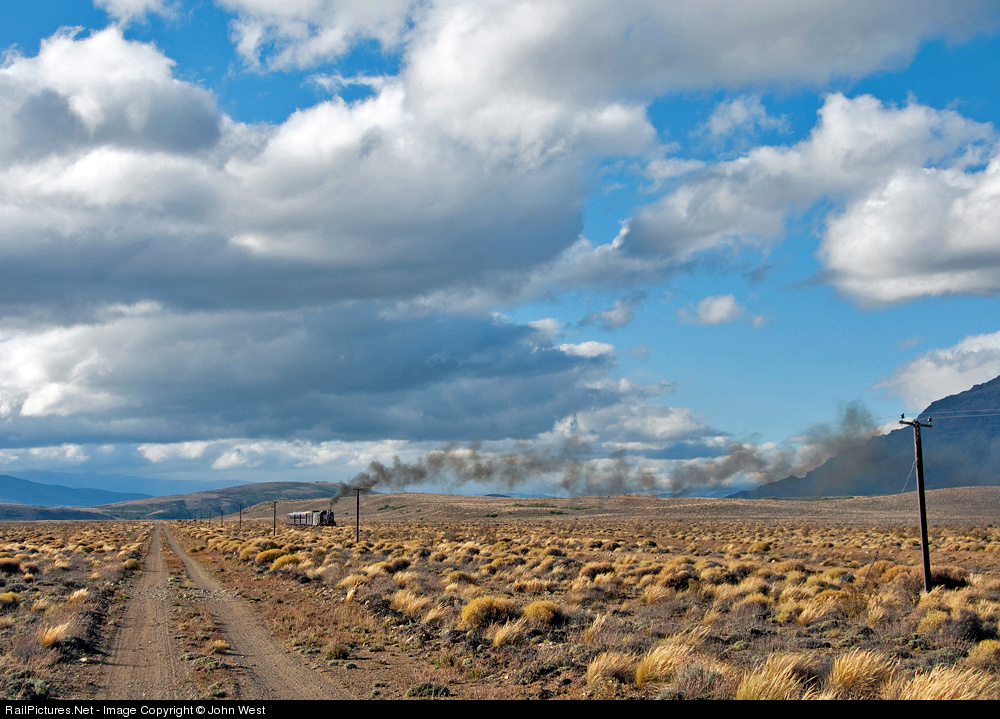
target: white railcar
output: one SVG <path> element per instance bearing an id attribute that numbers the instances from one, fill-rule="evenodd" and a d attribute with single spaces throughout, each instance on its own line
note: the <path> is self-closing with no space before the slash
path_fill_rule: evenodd
<path id="1" fill-rule="evenodd" d="M 296 512 L 286 513 L 286 525 L 317 526 L 336 526 L 333 516 L 333 512 L 322 511 L 314 510 L 315 511 Z"/>

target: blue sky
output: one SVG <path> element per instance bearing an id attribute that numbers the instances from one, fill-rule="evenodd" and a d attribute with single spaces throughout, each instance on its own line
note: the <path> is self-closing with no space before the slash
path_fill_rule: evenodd
<path id="1" fill-rule="evenodd" d="M 3 2 L 0 140 L 0 474 L 44 470 L 127 474 L 160 478 L 349 480 L 375 461 L 400 468 L 382 479 L 390 487 L 475 491 L 675 491 L 716 495 L 808 470 L 847 440 L 891 427 L 894 418 L 1000 374 L 1000 247 L 999 2 L 594 2 L 335 2 L 331 0 L 100 0 L 37 4 Z"/>

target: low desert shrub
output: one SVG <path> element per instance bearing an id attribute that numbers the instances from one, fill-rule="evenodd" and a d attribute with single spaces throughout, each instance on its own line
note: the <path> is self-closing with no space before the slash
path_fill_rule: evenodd
<path id="1" fill-rule="evenodd" d="M 206 652 L 209 654 L 225 654 L 229 647 L 228 643 L 224 640 L 218 639 L 209 641 L 206 646 Z"/>

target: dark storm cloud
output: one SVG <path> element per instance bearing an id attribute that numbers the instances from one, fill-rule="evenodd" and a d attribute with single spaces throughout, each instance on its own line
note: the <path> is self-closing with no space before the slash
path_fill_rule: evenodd
<path id="1" fill-rule="evenodd" d="M 10 415 L 0 434 L 4 445 L 38 442 L 51 433 L 71 442 L 98 442 L 100 437 L 131 442 L 172 442 L 214 438 L 219 436 L 377 439 L 387 437 L 442 441 L 458 436 L 483 438 L 526 437 L 551 429 L 552 423 L 581 406 L 604 406 L 620 399 L 617 391 L 587 386 L 608 368 L 608 357 L 576 358 L 554 347 L 534 345 L 530 328 L 468 318 L 432 318 L 405 321 L 379 318 L 376 304 L 355 302 L 302 313 L 224 313 L 177 317 L 154 310 L 90 325 L 10 336 L 5 343 L 0 396 Z M 27 378 L 17 372 L 27 362 L 35 370 Z"/>

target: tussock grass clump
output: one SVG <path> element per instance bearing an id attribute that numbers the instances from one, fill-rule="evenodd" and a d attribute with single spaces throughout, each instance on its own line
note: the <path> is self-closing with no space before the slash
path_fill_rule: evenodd
<path id="1" fill-rule="evenodd" d="M 1000 640 L 988 639 L 981 642 L 969 652 L 966 662 L 971 666 L 978 669 L 996 672 L 1000 672 Z"/>
<path id="2" fill-rule="evenodd" d="M 435 626 L 444 625 L 448 619 L 449 613 L 449 609 L 447 606 L 438 604 L 432 607 L 423 618 L 423 623 L 430 626 Z"/>
<path id="3" fill-rule="evenodd" d="M 21 562 L 17 558 L 10 557 L 0 559 L 0 573 L 10 575 L 18 573 L 21 571 Z"/>
<path id="4" fill-rule="evenodd" d="M 529 579 L 525 580 L 517 580 L 513 582 L 511 588 L 515 593 L 536 594 L 551 592 L 558 586 L 557 582 L 538 579 Z"/>
<path id="5" fill-rule="evenodd" d="M 280 556 L 271 563 L 269 569 L 273 572 L 277 571 L 285 567 L 293 567 L 299 565 L 300 561 L 296 555 L 292 554 L 285 554 Z M 282 551 L 280 550 L 270 550 L 273 551 Z"/>
<path id="6" fill-rule="evenodd" d="M 566 620 L 566 616 L 563 610 L 556 602 L 549 600 L 537 600 L 530 603 L 524 607 L 523 614 L 524 619 L 537 626 L 544 627 L 551 627 L 563 624 Z"/>
<path id="7" fill-rule="evenodd" d="M 46 626 L 40 627 L 37 633 L 37 637 L 39 645 L 46 649 L 51 648 L 64 641 L 70 636 L 70 621 L 56 626 Z"/>
<path id="8" fill-rule="evenodd" d="M 523 643 L 527 636 L 528 628 L 527 623 L 523 618 L 516 620 L 507 622 L 495 630 L 493 634 L 492 641 L 494 647 L 509 646 Z"/>
<path id="9" fill-rule="evenodd" d="M 482 629 L 494 623 L 504 622 L 519 618 L 521 613 L 517 603 L 510 598 L 495 596 L 482 596 L 471 600 L 462 610 L 456 629 Z"/>
<path id="10" fill-rule="evenodd" d="M 736 691 L 735 700 L 793 700 L 805 698 L 806 688 L 797 676 L 799 656 L 791 655 L 775 655 L 770 656 L 767 661 L 753 669 L 745 672 Z"/>
<path id="11" fill-rule="evenodd" d="M 141 564 L 138 559 L 134 558 L 129 558 L 122 563 L 122 567 L 126 570 L 131 571 L 137 571 L 141 568 Z"/>
<path id="12" fill-rule="evenodd" d="M 420 596 L 410 589 L 403 589 L 396 592 L 390 600 L 390 605 L 393 609 L 402 613 L 407 616 L 415 618 L 424 613 L 432 601 L 427 597 Z"/>
<path id="13" fill-rule="evenodd" d="M 635 669 L 635 681 L 639 688 L 650 682 L 662 682 L 669 681 L 678 669 L 689 662 L 694 652 L 691 646 L 684 644 L 679 644 L 668 641 L 653 648 L 640 659 Z"/>
<path id="14" fill-rule="evenodd" d="M 648 606 L 673 598 L 676 594 L 675 590 L 656 584 L 650 584 L 643 589 L 641 596 L 642 602 Z"/>
<path id="15" fill-rule="evenodd" d="M 10 610 L 16 608 L 20 602 L 20 596 L 17 592 L 11 591 L 0 593 L 0 611 Z"/>
<path id="16" fill-rule="evenodd" d="M 614 569 L 613 565 L 608 562 L 593 562 L 585 565 L 580 569 L 579 576 L 587 580 L 593 581 L 597 575 L 613 573 Z"/>
<path id="17" fill-rule="evenodd" d="M 623 683 L 631 683 L 635 675 L 636 665 L 636 658 L 632 655 L 616 651 L 606 651 L 599 655 L 591 661 L 587 668 L 586 677 L 587 684 L 591 685 L 597 682 L 614 679 Z"/>
<path id="18" fill-rule="evenodd" d="M 970 668 L 962 669 L 938 666 L 928 673 L 918 675 L 909 680 L 891 682 L 882 693 L 882 699 L 899 700 L 995 700 L 1000 698 L 1000 683 L 996 676 Z"/>
<path id="19" fill-rule="evenodd" d="M 239 561 L 244 562 L 249 562 L 253 561 L 257 554 L 262 550 L 255 545 L 251 545 L 240 550 L 238 556 Z"/>
<path id="20" fill-rule="evenodd" d="M 257 565 L 270 565 L 277 559 L 285 554 L 283 549 L 278 548 L 274 548 L 261 551 L 256 554 L 254 560 Z"/>
<path id="21" fill-rule="evenodd" d="M 84 603 L 89 593 L 88 588 L 81 588 L 72 592 L 66 600 L 66 605 L 70 607 L 78 607 Z"/>
<path id="22" fill-rule="evenodd" d="M 858 699 L 873 699 L 878 697 L 881 686 L 892 679 L 896 670 L 895 665 L 888 657 L 873 651 L 852 650 L 838 657 L 835 661 L 826 682 L 826 689 L 834 694 L 837 698 Z"/>
<path id="23" fill-rule="evenodd" d="M 423 580 L 422 576 L 417 572 L 404 570 L 393 575 L 393 580 L 396 585 L 402 588 L 411 588 L 418 587 L 422 584 Z"/>

